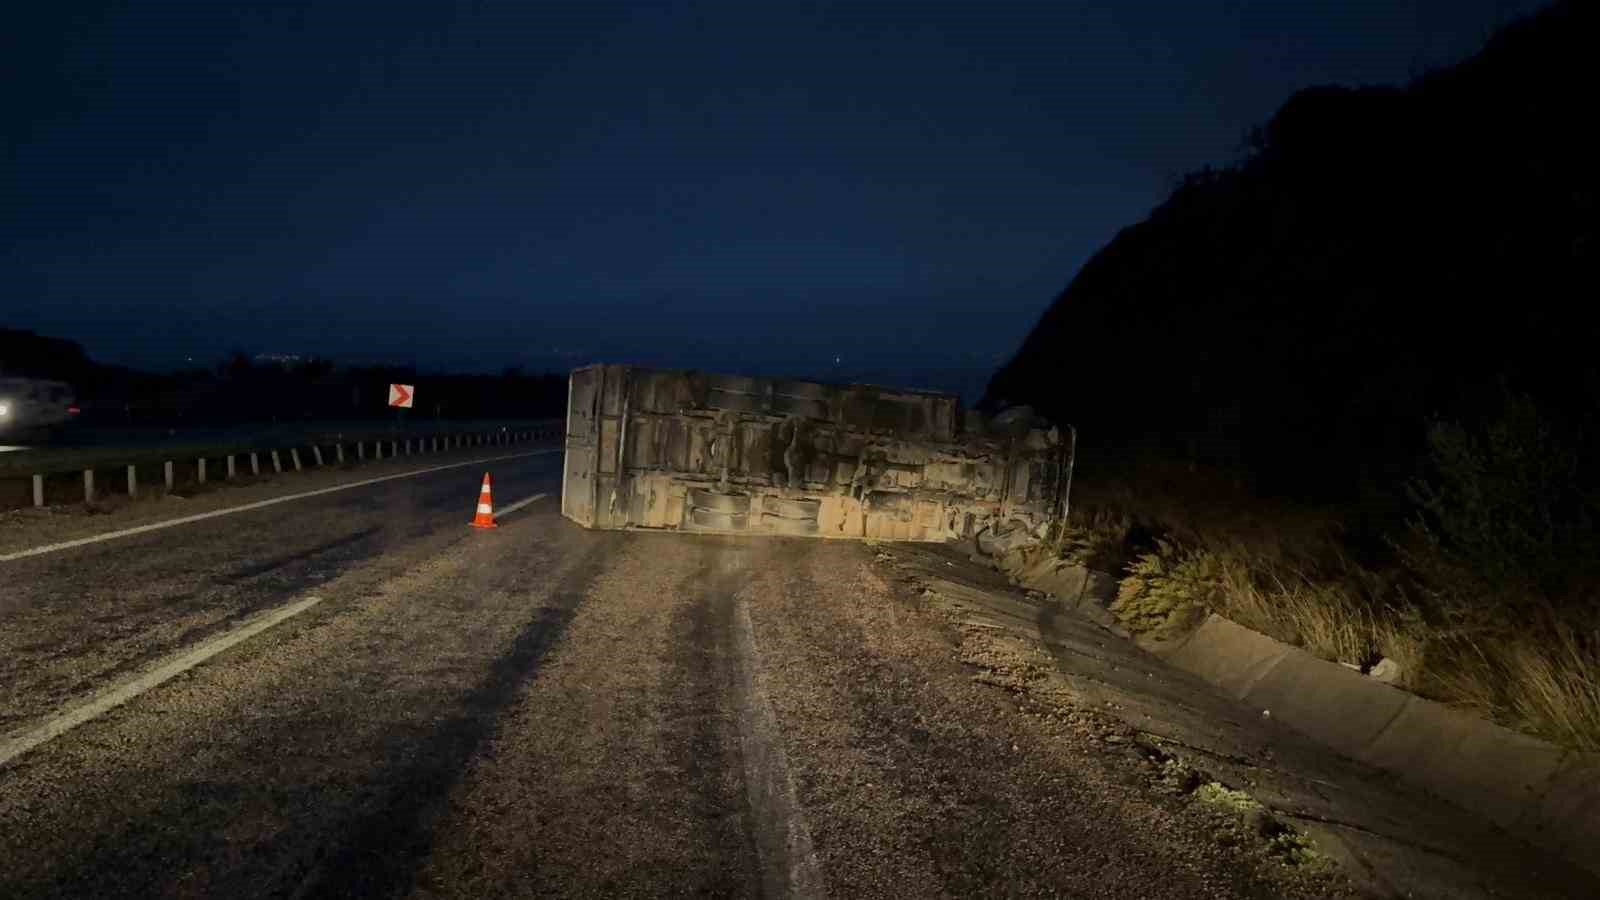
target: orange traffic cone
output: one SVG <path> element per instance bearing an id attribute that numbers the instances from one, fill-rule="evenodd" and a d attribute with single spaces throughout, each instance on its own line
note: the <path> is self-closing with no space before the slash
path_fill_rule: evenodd
<path id="1" fill-rule="evenodd" d="M 474 527 L 481 528 L 493 528 L 497 527 L 494 517 L 490 474 L 486 472 L 483 479 L 478 500 L 476 515 L 470 524 Z"/>

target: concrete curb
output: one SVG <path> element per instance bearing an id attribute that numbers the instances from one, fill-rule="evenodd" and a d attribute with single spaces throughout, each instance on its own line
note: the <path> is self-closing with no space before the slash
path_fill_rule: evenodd
<path id="1" fill-rule="evenodd" d="M 1600 870 L 1600 755 L 1571 751 L 1402 691 L 1212 614 L 1190 638 L 1177 646 L 1151 648 L 1154 653 L 1351 758 L 1391 772 L 1485 818 L 1512 833 L 1540 843 L 1594 872 Z"/>
<path id="2" fill-rule="evenodd" d="M 1403 691 L 1213 614 L 1188 636 L 1170 643 L 1141 642 L 1144 649 L 1351 758 L 1399 776 L 1513 833 L 1542 845 L 1589 870 L 1600 873 L 1600 754 L 1571 751 Z M 1115 620 L 1107 608 L 1116 596 L 1117 582 L 1109 576 L 1051 559 L 1029 559 L 1020 554 L 995 560 L 999 568 L 1024 587 L 1055 594 L 1065 607 L 1102 624 Z"/>

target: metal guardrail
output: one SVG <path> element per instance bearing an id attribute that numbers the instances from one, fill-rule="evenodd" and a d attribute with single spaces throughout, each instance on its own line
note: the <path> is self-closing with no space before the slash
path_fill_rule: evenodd
<path id="1" fill-rule="evenodd" d="M 127 448 L 126 462 L 45 468 L 41 471 L 0 475 L 0 510 L 77 503 L 90 504 L 113 497 L 133 498 L 174 493 L 182 489 L 337 466 L 345 467 L 409 456 L 439 453 L 479 446 L 505 445 L 562 439 L 565 421 L 555 419 L 499 429 L 395 434 L 357 440 L 309 440 L 252 449 L 223 448 L 167 457 L 159 448 Z"/>

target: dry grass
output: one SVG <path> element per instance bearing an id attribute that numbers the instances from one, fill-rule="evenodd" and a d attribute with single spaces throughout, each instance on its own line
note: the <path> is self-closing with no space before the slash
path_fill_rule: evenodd
<path id="1" fill-rule="evenodd" d="M 1184 551 L 1171 543 L 1161 542 L 1157 551 L 1142 555 L 1128 567 L 1112 609 L 1130 630 L 1157 640 L 1168 640 L 1181 636 L 1199 625 L 1209 609 L 1218 604 L 1223 588 L 1224 576 L 1214 555 L 1203 552 Z"/>
<path id="2" fill-rule="evenodd" d="M 1127 564 L 1126 551 L 1129 536 L 1134 524 L 1127 514 L 1113 507 L 1102 505 L 1095 505 L 1073 510 L 1066 526 L 1056 530 L 1049 543 L 1049 551 L 1055 556 L 1071 564 L 1100 571 L 1116 572 Z"/>
<path id="3" fill-rule="evenodd" d="M 1260 553 L 1237 543 L 1194 548 L 1159 539 L 1156 550 L 1141 555 L 1127 567 L 1113 610 L 1131 630 L 1162 640 L 1175 637 L 1197 624 L 1209 612 L 1217 612 L 1243 625 L 1301 647 L 1327 659 L 1357 665 L 1374 662 L 1380 644 L 1397 643 L 1391 634 L 1379 641 L 1379 624 L 1383 617 L 1346 584 L 1310 576 L 1271 555 Z"/>
<path id="4" fill-rule="evenodd" d="M 1075 563 L 1123 576 L 1113 610 L 1130 630 L 1159 641 L 1180 637 L 1213 612 L 1330 660 L 1366 668 L 1386 657 L 1400 666 L 1402 687 L 1569 747 L 1600 751 L 1600 624 L 1571 599 L 1560 606 L 1461 574 L 1451 579 L 1451 561 L 1418 556 L 1431 548 L 1409 549 L 1387 565 L 1360 564 L 1347 555 L 1334 520 L 1328 514 L 1249 504 L 1234 496 L 1203 501 L 1153 489 L 1142 479 L 1138 490 L 1126 484 L 1092 486 L 1055 544 L 1057 554 Z"/>
<path id="5" fill-rule="evenodd" d="M 1466 637 L 1437 641 L 1427 670 L 1427 691 L 1480 715 L 1567 746 L 1600 752 L 1600 661 L 1594 652 L 1592 638 L 1588 641 L 1571 629 L 1560 625 L 1543 634 L 1530 634 L 1507 641 L 1481 643 Z"/>

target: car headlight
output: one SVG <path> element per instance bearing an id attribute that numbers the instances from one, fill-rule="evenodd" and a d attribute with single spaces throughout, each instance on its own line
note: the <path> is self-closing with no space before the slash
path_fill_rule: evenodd
<path id="1" fill-rule="evenodd" d="M 0 401 L 0 420 L 3 420 L 9 417 L 10 411 L 10 404 L 6 401 Z"/>

